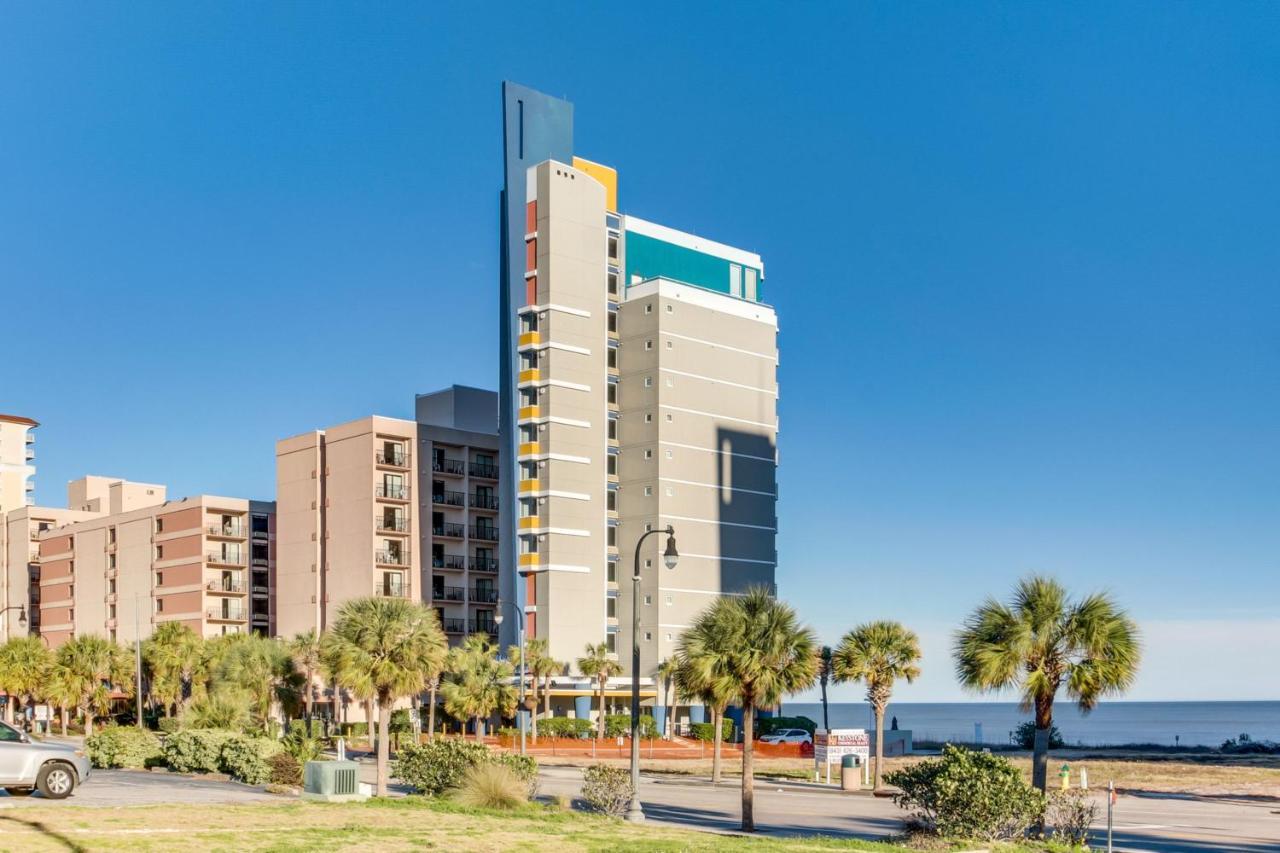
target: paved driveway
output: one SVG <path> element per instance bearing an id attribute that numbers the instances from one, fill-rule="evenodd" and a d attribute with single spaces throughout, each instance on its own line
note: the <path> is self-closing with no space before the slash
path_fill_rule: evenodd
<path id="1" fill-rule="evenodd" d="M 95 770 L 84 785 L 77 787 L 69 799 L 54 802 L 80 806 L 117 806 L 167 804 L 237 804 L 270 801 L 280 802 L 282 798 L 265 793 L 262 788 L 198 777 L 189 777 L 176 774 L 119 770 Z M 0 809 L 31 804 L 52 804 L 37 793 L 27 797 L 12 797 L 0 790 Z"/>

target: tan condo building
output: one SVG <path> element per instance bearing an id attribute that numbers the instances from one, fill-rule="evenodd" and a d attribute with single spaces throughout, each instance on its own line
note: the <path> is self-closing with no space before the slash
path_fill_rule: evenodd
<path id="1" fill-rule="evenodd" d="M 39 425 L 34 419 L 16 415 L 0 414 L 0 519 L 13 510 L 34 504 L 35 438 L 33 432 Z"/>

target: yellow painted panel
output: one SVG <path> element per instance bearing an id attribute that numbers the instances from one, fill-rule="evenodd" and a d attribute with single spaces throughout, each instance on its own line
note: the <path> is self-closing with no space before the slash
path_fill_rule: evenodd
<path id="1" fill-rule="evenodd" d="M 536 455 L 539 451 L 539 445 L 535 442 L 527 442 L 519 445 L 518 456 L 525 456 Z"/>
<path id="2" fill-rule="evenodd" d="M 535 566 L 539 565 L 537 554 L 523 554 L 519 556 L 519 566 Z"/>
<path id="3" fill-rule="evenodd" d="M 535 516 L 533 517 L 526 517 L 519 519 L 519 527 L 522 529 L 534 529 L 539 527 L 539 518 Z"/>
<path id="4" fill-rule="evenodd" d="M 539 485 L 539 480 L 522 480 L 519 484 L 519 492 L 534 492 L 538 491 Z"/>
<path id="5" fill-rule="evenodd" d="M 528 332 L 521 334 L 518 340 L 518 346 L 524 347 L 540 343 L 540 334 L 537 332 Z"/>
<path id="6" fill-rule="evenodd" d="M 535 368 L 520 371 L 518 381 L 521 383 L 532 382 L 536 382 L 540 380 L 540 370 Z"/>
<path id="7" fill-rule="evenodd" d="M 586 173 L 603 185 L 606 191 L 606 208 L 610 211 L 618 212 L 617 195 L 617 171 L 610 167 L 574 156 L 572 164 L 574 168 Z"/>
<path id="8" fill-rule="evenodd" d="M 527 406 L 519 408 L 518 420 L 534 419 L 539 417 L 539 406 Z"/>

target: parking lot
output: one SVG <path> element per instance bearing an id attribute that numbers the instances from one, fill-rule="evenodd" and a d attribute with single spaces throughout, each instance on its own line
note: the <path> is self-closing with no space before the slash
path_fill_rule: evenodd
<path id="1" fill-rule="evenodd" d="M 230 782 L 158 772 L 115 770 L 95 770 L 85 784 L 76 788 L 71 797 L 61 802 L 81 806 L 120 806 L 170 804 L 241 804 L 266 801 L 279 802 L 282 798 L 264 793 L 262 789 Z M 37 793 L 27 797 L 14 797 L 0 791 L 0 809 L 30 805 L 49 805 L 50 801 Z"/>

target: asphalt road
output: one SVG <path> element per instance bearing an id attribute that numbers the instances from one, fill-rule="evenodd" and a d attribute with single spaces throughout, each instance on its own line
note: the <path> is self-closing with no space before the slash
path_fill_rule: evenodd
<path id="1" fill-rule="evenodd" d="M 69 798 L 59 801 L 46 800 L 38 792 L 30 796 L 14 797 L 0 790 L 0 808 L 34 805 L 117 806 L 172 804 L 239 804 L 268 801 L 279 803 L 281 798 L 264 792 L 262 788 L 204 778 L 164 773 L 118 770 L 94 770 L 86 783 L 77 787 Z"/>
<path id="2" fill-rule="evenodd" d="M 1114 850 L 1128 853 L 1155 851 L 1162 853 L 1277 853 L 1280 849 L 1280 803 L 1196 798 L 1123 796 L 1115 807 Z M 784 836 L 823 834 L 875 839 L 903 830 L 903 812 L 890 801 L 861 794 L 846 794 L 803 783 L 756 783 L 755 814 L 758 834 Z M 641 798 L 648 819 L 686 828 L 730 832 L 738 830 L 740 791 L 737 780 L 715 788 L 705 781 L 653 774 L 641 776 Z M 581 772 L 574 767 L 545 767 L 540 774 L 542 794 L 576 796 L 581 788 Z M 1105 802 L 1100 795 L 1098 838 L 1105 850 Z"/>

